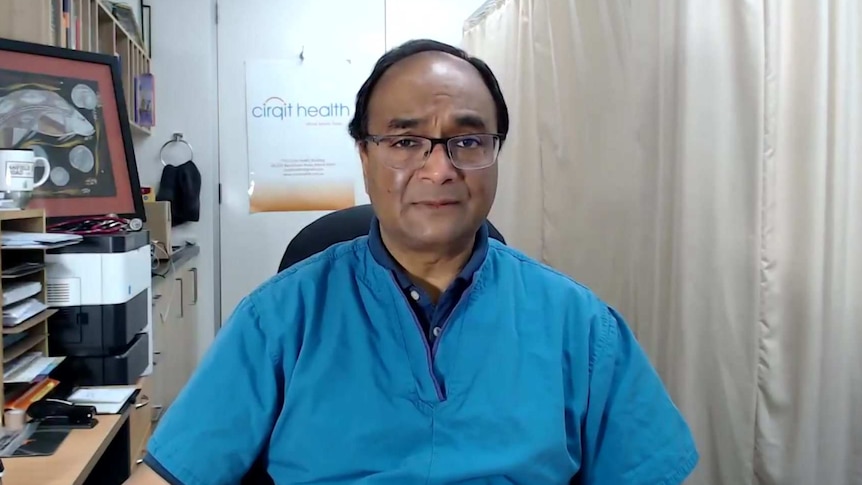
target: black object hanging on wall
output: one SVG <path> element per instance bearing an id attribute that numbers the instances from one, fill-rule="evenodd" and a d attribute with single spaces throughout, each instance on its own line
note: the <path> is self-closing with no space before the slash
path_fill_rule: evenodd
<path id="1" fill-rule="evenodd" d="M 172 227 L 188 222 L 198 222 L 200 217 L 200 201 L 201 175 L 194 162 L 190 160 L 178 166 L 170 165 L 164 167 L 158 191 L 156 197 L 157 201 L 169 201 L 171 206 Z"/>
<path id="2" fill-rule="evenodd" d="M 184 140 L 181 133 L 175 133 L 171 139 L 163 145 L 160 151 L 160 160 L 164 167 L 155 200 L 162 201 L 167 201 L 171 203 L 171 209 L 172 227 L 189 222 L 197 222 L 200 218 L 200 205 L 201 175 L 193 160 L 194 151 L 191 145 Z M 179 165 L 168 164 L 164 158 L 165 149 L 173 144 L 185 145 L 190 153 L 187 161 Z"/>

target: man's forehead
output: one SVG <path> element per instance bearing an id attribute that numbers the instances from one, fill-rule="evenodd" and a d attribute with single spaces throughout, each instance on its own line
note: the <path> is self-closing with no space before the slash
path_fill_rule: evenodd
<path id="1" fill-rule="evenodd" d="M 394 63 L 384 74 L 381 79 L 381 82 L 390 79 L 423 71 L 428 74 L 433 74 L 447 76 L 456 76 L 466 74 L 473 74 L 478 75 L 475 67 L 466 60 L 445 52 L 435 51 L 425 51 L 408 56 Z"/>
<path id="2" fill-rule="evenodd" d="M 493 116 L 494 107 L 493 99 L 478 70 L 467 61 L 445 53 L 435 52 L 428 52 L 414 55 L 400 61 L 391 67 L 384 75 L 376 87 L 370 101 L 370 114 L 385 117 L 397 116 L 421 118 L 423 113 L 439 103 L 448 103 L 458 111 L 467 110 L 479 115 Z"/>
<path id="3" fill-rule="evenodd" d="M 442 96 L 458 94 L 470 96 L 480 96 L 484 93 L 489 93 L 478 71 L 469 62 L 446 53 L 436 52 L 423 52 L 404 59 L 391 66 L 381 78 L 372 95 L 372 99 L 403 95 L 408 96 L 428 96 L 437 95 Z"/>

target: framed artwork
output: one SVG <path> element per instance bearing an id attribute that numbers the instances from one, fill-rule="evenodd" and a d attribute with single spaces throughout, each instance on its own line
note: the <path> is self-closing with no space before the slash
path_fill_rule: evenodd
<path id="1" fill-rule="evenodd" d="M 147 53 L 152 57 L 151 23 L 151 6 L 143 3 L 143 0 L 141 0 L 140 11 L 141 9 L 141 27 L 143 39 L 146 44 Z"/>
<path id="2" fill-rule="evenodd" d="M 35 190 L 27 208 L 44 208 L 47 217 L 53 221 L 77 217 L 113 214 L 129 218 L 143 218 L 144 212 L 137 167 L 122 84 L 119 59 L 113 56 L 29 43 L 0 39 L 0 148 L 32 149 L 36 155 L 47 158 L 51 167 L 48 181 Z"/>

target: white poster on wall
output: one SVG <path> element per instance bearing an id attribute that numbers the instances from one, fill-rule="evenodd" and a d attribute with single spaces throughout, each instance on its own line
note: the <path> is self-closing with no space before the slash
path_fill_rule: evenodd
<path id="1" fill-rule="evenodd" d="M 347 128 L 353 114 L 356 93 L 369 72 L 342 58 L 338 60 L 272 61 L 250 61 L 246 63 L 246 103 L 250 212 L 314 211 L 337 210 L 355 205 L 363 189 L 360 160 L 353 141 L 348 134 Z"/>

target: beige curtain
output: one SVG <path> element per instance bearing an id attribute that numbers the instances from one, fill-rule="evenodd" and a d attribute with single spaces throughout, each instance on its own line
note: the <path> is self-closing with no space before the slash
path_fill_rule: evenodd
<path id="1" fill-rule="evenodd" d="M 689 484 L 862 485 L 862 99 L 862 8 L 857 0 L 733 0 L 710 2 L 691 0 L 492 0 L 465 24 L 464 47 L 488 61 L 499 77 L 513 113 L 513 129 L 502 156 L 499 196 L 491 217 L 513 245 L 586 283 L 625 314 L 693 428 L 703 458 Z"/>

